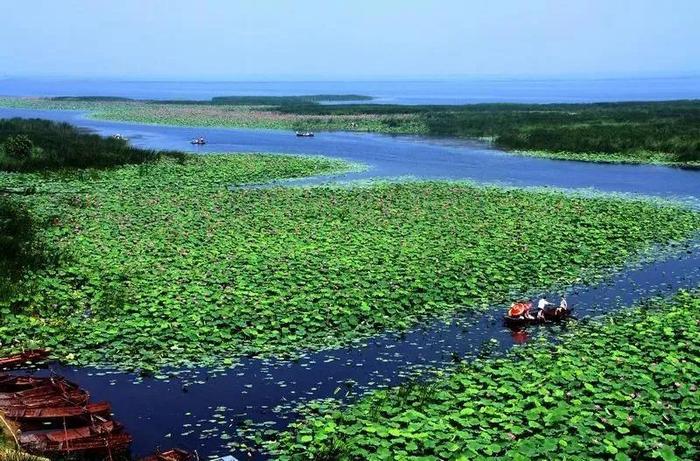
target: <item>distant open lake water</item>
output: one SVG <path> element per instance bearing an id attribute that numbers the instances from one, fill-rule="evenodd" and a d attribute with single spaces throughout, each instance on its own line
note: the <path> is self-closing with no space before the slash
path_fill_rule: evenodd
<path id="1" fill-rule="evenodd" d="M 700 76 L 673 77 L 578 79 L 479 79 L 360 81 L 229 82 L 92 80 L 64 79 L 0 79 L 0 96 L 116 96 L 140 99 L 208 99 L 215 96 L 252 95 L 278 96 L 316 94 L 361 94 L 375 97 L 375 103 L 416 104 L 456 104 L 502 102 L 529 103 L 630 101 L 684 99 L 700 99 Z"/>

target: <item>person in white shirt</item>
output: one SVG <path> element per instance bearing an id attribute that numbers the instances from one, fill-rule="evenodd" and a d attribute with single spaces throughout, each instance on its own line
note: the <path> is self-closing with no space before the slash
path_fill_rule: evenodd
<path id="1" fill-rule="evenodd" d="M 547 307 L 553 305 L 553 304 L 543 297 L 544 298 L 540 298 L 538 302 L 538 309 L 543 310 Z"/>
<path id="2" fill-rule="evenodd" d="M 562 313 L 568 309 L 568 303 L 564 295 L 563 294 L 560 302 L 559 307 L 556 308 L 555 313 L 556 314 L 558 315 Z"/>
<path id="3" fill-rule="evenodd" d="M 537 312 L 537 319 L 540 320 L 544 320 L 545 318 L 545 312 L 547 307 L 553 305 L 543 297 L 539 299 L 537 307 L 538 311 Z"/>

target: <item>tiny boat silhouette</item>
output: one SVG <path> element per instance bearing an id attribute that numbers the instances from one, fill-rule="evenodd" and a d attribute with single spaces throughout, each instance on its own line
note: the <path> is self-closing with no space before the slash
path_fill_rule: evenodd
<path id="1" fill-rule="evenodd" d="M 297 137 L 314 137 L 314 133 L 309 131 L 303 132 L 297 131 L 296 134 Z"/>
<path id="2" fill-rule="evenodd" d="M 202 137 L 201 137 L 191 140 L 191 144 L 196 145 L 203 145 L 207 143 L 207 141 Z"/>

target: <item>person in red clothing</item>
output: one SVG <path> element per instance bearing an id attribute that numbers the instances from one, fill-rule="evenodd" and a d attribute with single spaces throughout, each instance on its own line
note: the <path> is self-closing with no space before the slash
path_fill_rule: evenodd
<path id="1" fill-rule="evenodd" d="M 518 302 L 514 302 L 510 307 L 508 311 L 508 316 L 514 318 L 526 318 L 530 319 L 534 318 L 531 313 L 532 303 L 523 301 Z"/>

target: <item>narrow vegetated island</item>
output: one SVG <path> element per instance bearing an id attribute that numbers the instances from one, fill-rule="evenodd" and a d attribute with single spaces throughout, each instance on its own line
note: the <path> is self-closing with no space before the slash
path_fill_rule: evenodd
<path id="1" fill-rule="evenodd" d="M 697 167 L 700 163 L 700 100 L 581 104 L 491 104 L 414 106 L 382 104 L 367 104 L 368 97 L 356 95 L 276 96 L 246 96 L 218 97 L 208 101 L 143 101 L 104 97 L 63 97 L 50 99 L 0 98 L 0 107 L 15 107 L 87 110 L 100 119 L 163 124 L 195 126 L 265 128 L 303 130 L 341 130 L 485 139 L 493 142 L 495 146 L 522 154 L 570 160 L 606 162 L 658 163 Z"/>

